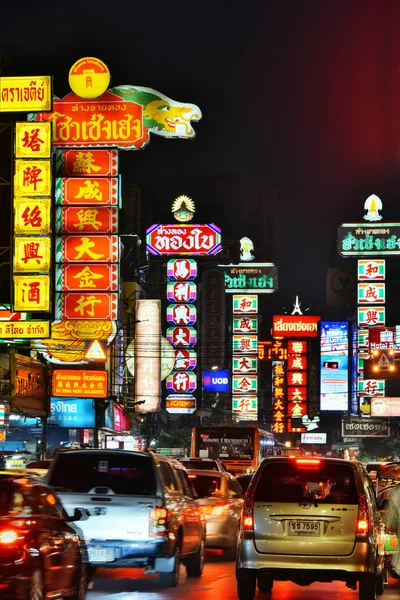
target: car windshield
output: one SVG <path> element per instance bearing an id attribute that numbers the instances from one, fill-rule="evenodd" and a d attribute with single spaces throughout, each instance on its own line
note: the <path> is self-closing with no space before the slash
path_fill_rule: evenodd
<path id="1" fill-rule="evenodd" d="M 204 498 L 213 496 L 217 496 L 221 491 L 222 479 L 221 477 L 211 475 L 207 475 L 189 474 L 189 477 L 194 487 L 197 494 L 198 498 Z"/>
<path id="2" fill-rule="evenodd" d="M 318 461 L 308 467 L 306 460 L 302 463 L 294 461 L 272 463 L 268 462 L 261 473 L 256 487 L 254 501 L 298 502 L 309 501 L 318 503 L 335 504 L 358 504 L 358 495 L 354 475 L 351 467 L 345 464 L 326 463 Z"/>
<path id="3" fill-rule="evenodd" d="M 151 457 L 133 454 L 115 453 L 90 452 L 86 453 L 66 453 L 59 453 L 49 477 L 49 484 L 55 488 L 80 493 L 86 493 L 95 488 L 108 488 L 117 494 L 134 495 L 141 495 L 154 494 L 156 490 L 156 480 Z"/>
<path id="4" fill-rule="evenodd" d="M 219 471 L 218 464 L 214 461 L 210 461 L 204 460 L 206 461 L 192 459 L 194 460 L 186 460 L 182 461 L 182 463 L 187 469 L 204 470 L 212 470 Z"/>

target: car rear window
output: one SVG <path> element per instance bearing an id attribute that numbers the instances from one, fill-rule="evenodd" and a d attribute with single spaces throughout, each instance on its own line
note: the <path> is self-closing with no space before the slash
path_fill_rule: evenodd
<path id="1" fill-rule="evenodd" d="M 216 461 L 206 461 L 198 460 L 200 461 L 192 460 L 184 460 L 186 461 L 182 461 L 182 463 L 187 469 L 204 470 L 212 470 L 219 471 L 217 463 L 214 462 Z"/>
<path id="2" fill-rule="evenodd" d="M 147 456 L 135 455 L 130 456 L 123 453 L 97 453 L 77 453 L 60 453 L 57 457 L 54 466 L 49 475 L 49 485 L 60 490 L 82 493 L 86 493 L 96 488 L 107 488 L 116 494 L 133 495 L 150 495 L 156 493 L 156 481 L 152 458 Z"/>
<path id="3" fill-rule="evenodd" d="M 329 504 L 358 504 L 358 496 L 354 473 L 349 465 L 344 464 L 317 462 L 310 466 L 305 463 L 299 463 L 295 460 L 286 462 L 267 463 L 261 473 L 255 491 L 254 500 L 269 502 L 300 502 L 308 500 Z"/>
<path id="4" fill-rule="evenodd" d="M 220 493 L 222 481 L 221 477 L 214 476 L 210 475 L 201 475 L 193 474 L 189 473 L 189 478 L 192 483 L 199 498 L 204 498 L 217 495 Z"/>

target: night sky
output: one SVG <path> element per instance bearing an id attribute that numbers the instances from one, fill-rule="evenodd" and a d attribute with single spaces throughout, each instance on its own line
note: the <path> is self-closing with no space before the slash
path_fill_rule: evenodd
<path id="1" fill-rule="evenodd" d="M 154 88 L 178 101 L 196 103 L 203 111 L 203 121 L 194 124 L 198 136 L 194 141 L 169 140 L 155 137 L 143 151 L 133 152 L 124 161 L 124 178 L 154 187 L 164 207 L 169 207 L 175 192 L 186 193 L 179 183 L 195 176 L 227 171 L 265 180 L 265 185 L 278 190 L 281 206 L 280 300 L 283 305 L 290 305 L 298 293 L 306 304 L 324 301 L 327 266 L 349 266 L 348 262 L 338 257 L 335 242 L 337 225 L 362 219 L 364 201 L 372 192 L 382 197 L 384 221 L 400 220 L 400 41 L 400 2 L 396 0 L 321 0 L 231 1 L 129 2 L 33 2 L 5 0 L 0 9 L 0 49 L 14 61 L 13 74 L 55 74 L 55 91 L 60 97 L 68 93 L 68 70 L 79 57 L 95 56 L 105 61 L 112 73 L 111 85 L 135 84 Z M 228 214 L 226 219 L 241 219 L 241 214 Z M 203 199 L 194 197 L 199 206 Z"/>

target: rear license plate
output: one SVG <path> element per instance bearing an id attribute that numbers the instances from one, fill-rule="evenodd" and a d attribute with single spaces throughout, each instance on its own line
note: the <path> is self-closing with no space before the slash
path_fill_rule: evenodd
<path id="1" fill-rule="evenodd" d="M 114 560 L 114 548 L 99 548 L 93 547 L 95 548 L 88 548 L 88 558 L 89 562 L 110 562 Z"/>
<path id="2" fill-rule="evenodd" d="M 320 523 L 313 521 L 301 521 L 295 520 L 297 521 L 289 521 L 289 535 L 298 536 L 320 536 Z"/>

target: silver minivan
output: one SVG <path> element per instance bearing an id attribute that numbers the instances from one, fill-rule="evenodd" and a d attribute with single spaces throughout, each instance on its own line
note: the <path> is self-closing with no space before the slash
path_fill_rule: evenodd
<path id="1" fill-rule="evenodd" d="M 180 562 L 186 565 L 188 576 L 200 576 L 203 571 L 205 539 L 205 520 L 200 510 L 185 468 L 179 462 L 155 454 L 116 450 L 85 449 L 59 452 L 55 457 L 46 478 L 47 483 L 55 490 L 67 512 L 72 515 L 76 508 L 86 509 L 91 518 L 81 524 L 87 544 L 89 561 L 92 566 L 122 567 L 145 567 L 147 573 L 159 573 L 161 583 L 166 586 L 174 586 L 178 584 Z"/>

